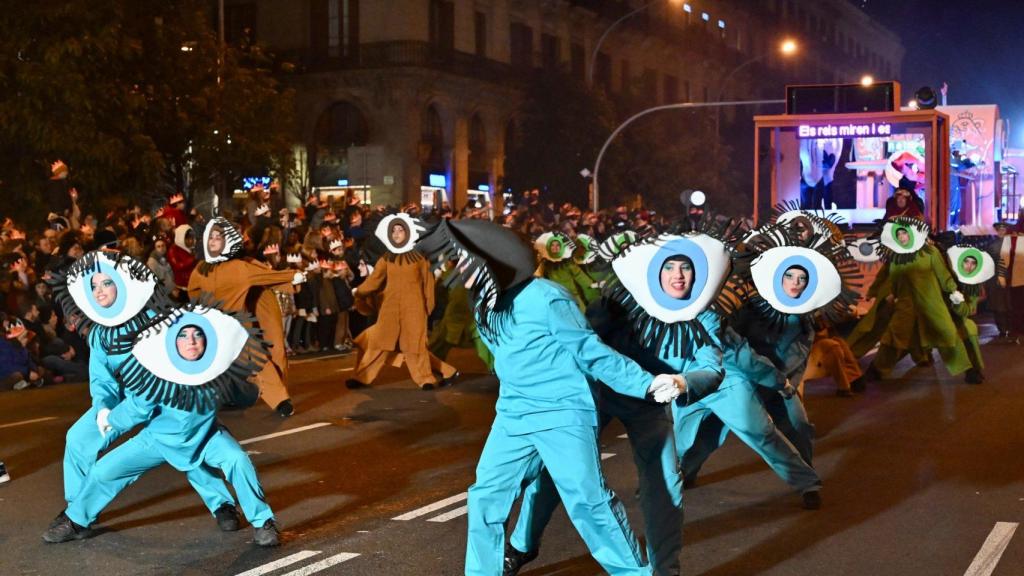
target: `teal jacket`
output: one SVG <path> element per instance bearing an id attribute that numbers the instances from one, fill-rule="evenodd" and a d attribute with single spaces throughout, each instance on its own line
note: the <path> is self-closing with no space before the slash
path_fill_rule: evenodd
<path id="1" fill-rule="evenodd" d="M 564 288 L 546 279 L 532 279 L 508 291 L 499 298 L 495 312 L 490 315 L 490 326 L 481 325 L 480 333 L 495 359 L 494 365 L 500 384 L 494 425 L 503 427 L 508 434 L 517 435 L 573 425 L 598 426 L 594 384 L 599 380 L 621 394 L 644 399 L 653 376 L 639 365 L 606 345 L 590 327 L 573 298 Z"/>
<path id="2" fill-rule="evenodd" d="M 126 389 L 124 400 L 113 409 L 109 415 L 109 422 L 116 432 L 123 434 L 137 425 L 146 423 L 145 427 L 138 433 L 138 437 L 143 438 L 172 466 L 181 471 L 192 470 L 201 464 L 207 441 L 216 431 L 216 410 L 197 412 L 182 410 L 156 403 Z"/>
<path id="3" fill-rule="evenodd" d="M 123 395 L 120 384 L 116 381 L 114 374 L 128 357 L 130 353 L 118 354 L 110 354 L 103 343 L 104 338 L 115 337 L 126 334 L 126 330 L 122 328 L 110 328 L 94 325 L 88 336 L 88 343 L 90 348 L 89 369 L 89 389 L 92 401 L 92 406 L 98 410 L 103 408 L 112 409 L 121 402 Z"/>

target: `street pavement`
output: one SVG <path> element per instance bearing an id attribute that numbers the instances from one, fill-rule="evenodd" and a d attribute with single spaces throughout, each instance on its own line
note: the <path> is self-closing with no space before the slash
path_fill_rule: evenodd
<path id="1" fill-rule="evenodd" d="M 350 391 L 342 383 L 351 373 L 353 357 L 304 358 L 292 365 L 289 385 L 296 407 L 296 416 L 283 420 L 265 406 L 223 413 L 221 419 L 251 455 L 284 535 L 281 548 L 257 549 L 249 525 L 235 533 L 222 533 L 180 473 L 166 466 L 151 471 L 122 493 L 101 517 L 93 538 L 57 545 L 44 544 L 39 536 L 62 507 L 61 461 L 66 430 L 88 406 L 86 385 L 67 385 L 0 394 L 0 460 L 5 461 L 13 480 L 0 486 L 0 575 L 39 574 L 103 575 L 146 574 L 306 576 L 312 574 L 393 575 L 461 575 L 466 537 L 466 492 L 493 416 L 498 385 L 469 350 L 456 350 L 450 359 L 464 374 L 455 387 L 429 392 L 418 391 L 404 371 L 388 367 L 371 389 Z M 1024 517 L 1024 346 L 984 345 L 988 382 L 971 387 L 937 367 L 917 368 L 905 361 L 900 378 L 870 386 L 866 395 L 838 399 L 830 381 L 810 382 L 805 401 L 818 433 L 814 462 L 824 481 L 822 510 L 803 511 L 799 499 L 754 453 L 733 438 L 707 462 L 696 488 L 687 491 L 682 573 L 689 576 L 782 575 L 1024 575 L 1024 537 L 1015 527 Z M 546 532 L 539 558 L 521 571 L 524 576 L 601 574 L 561 509 Z M 635 467 L 621 426 L 613 424 L 601 438 L 607 481 L 626 504 L 634 530 L 642 532 Z"/>

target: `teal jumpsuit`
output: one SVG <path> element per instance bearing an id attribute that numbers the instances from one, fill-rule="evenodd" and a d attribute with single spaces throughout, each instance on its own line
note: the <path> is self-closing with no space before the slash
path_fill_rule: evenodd
<path id="1" fill-rule="evenodd" d="M 653 573 L 643 559 L 621 503 L 606 485 L 602 476 L 598 440 L 598 415 L 592 382 L 599 380 L 621 394 L 643 399 L 654 377 L 633 361 L 605 345 L 590 328 L 572 296 L 557 284 L 544 279 L 531 279 L 503 293 L 480 333 L 493 354 L 500 387 L 496 416 L 476 469 L 476 481 L 468 492 L 468 537 L 465 570 L 467 576 L 501 576 L 503 569 L 505 526 L 513 504 L 525 485 L 537 479 L 545 466 L 572 522 L 593 555 L 607 573 L 614 575 L 649 575 Z"/>

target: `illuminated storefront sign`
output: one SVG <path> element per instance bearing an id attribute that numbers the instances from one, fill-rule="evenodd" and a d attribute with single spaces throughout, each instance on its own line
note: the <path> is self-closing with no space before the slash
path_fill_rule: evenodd
<path id="1" fill-rule="evenodd" d="M 849 124 L 831 124 L 814 126 L 808 125 L 799 125 L 797 133 L 799 138 L 824 138 L 871 137 L 888 136 L 892 134 L 891 123 L 851 123 Z"/>

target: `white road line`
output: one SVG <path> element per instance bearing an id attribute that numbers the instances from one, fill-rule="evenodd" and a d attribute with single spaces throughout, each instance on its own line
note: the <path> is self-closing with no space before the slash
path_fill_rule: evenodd
<path id="1" fill-rule="evenodd" d="M 243 445 L 274 438 L 283 436 L 332 425 L 326 421 L 305 426 L 282 431 L 270 434 L 260 436 L 240 441 L 239 444 Z"/>
<path id="2" fill-rule="evenodd" d="M 320 361 L 325 360 L 340 358 L 347 356 L 351 354 L 344 354 L 339 353 L 335 354 L 331 354 L 312 358 L 308 358 L 296 360 L 290 360 L 288 365 L 298 365 Z"/>
<path id="3" fill-rule="evenodd" d="M 361 554 L 353 553 L 340 553 L 303 567 L 297 570 L 287 573 L 281 576 L 307 576 L 324 569 L 357 557 Z"/>
<path id="4" fill-rule="evenodd" d="M 601 460 L 603 461 L 615 456 L 617 455 L 614 453 L 601 453 Z"/>
<path id="5" fill-rule="evenodd" d="M 411 520 L 449 506 L 456 503 L 466 500 L 468 496 L 468 492 L 464 492 L 420 508 L 399 516 L 392 518 L 392 520 L 403 521 Z"/>
<path id="6" fill-rule="evenodd" d="M 964 576 L 990 576 L 993 572 L 1015 531 L 1019 523 L 997 522 L 966 572 Z"/>
<path id="7" fill-rule="evenodd" d="M 618 435 L 617 438 L 622 439 L 628 439 L 628 433 L 623 433 L 625 434 Z"/>
<path id="8" fill-rule="evenodd" d="M 58 419 L 58 417 L 43 417 L 29 420 L 11 423 L 5 424 L 0 425 L 0 429 L 41 422 L 49 421 Z"/>
<path id="9" fill-rule="evenodd" d="M 307 559 L 322 553 L 319 551 L 313 551 L 305 550 L 269 563 L 247 571 L 238 574 L 235 576 L 259 576 Z"/>
<path id="10" fill-rule="evenodd" d="M 466 514 L 468 511 L 468 506 L 462 506 L 458 508 L 433 518 L 428 519 L 429 522 L 446 522 L 450 520 Z"/>

